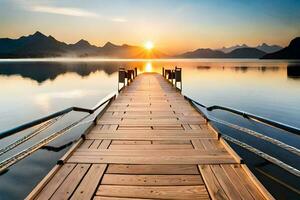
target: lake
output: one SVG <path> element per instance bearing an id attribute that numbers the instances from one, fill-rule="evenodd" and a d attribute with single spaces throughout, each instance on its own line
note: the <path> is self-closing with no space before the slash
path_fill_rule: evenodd
<path id="1" fill-rule="evenodd" d="M 300 127 L 300 62 L 293 61 L 243 59 L 193 59 L 153 60 L 111 60 L 89 59 L 23 59 L 19 60 L 0 60 L 0 87 L 1 91 L 0 106 L 0 132 L 15 126 L 63 109 L 71 106 L 92 107 L 109 94 L 117 91 L 118 67 L 133 68 L 137 67 L 139 72 L 161 72 L 163 67 L 167 68 L 182 67 L 183 85 L 183 94 L 205 105 L 222 105 L 245 111 L 293 126 Z M 23 199 L 49 171 L 89 124 L 87 123 L 77 127 L 57 140 L 53 141 L 44 148 L 37 151 L 27 158 L 16 164 L 0 176 L 0 193 L 1 199 Z M 300 199 L 300 179 L 250 152 L 235 145 L 231 144 L 258 178 L 277 199 Z M 220 124 L 215 124 L 223 133 L 238 139 L 257 148 L 271 155 L 300 170 L 300 161 L 299 157 L 264 141 L 259 140 L 244 133 L 238 132 Z M 252 122 L 226 112 L 214 111 L 210 115 L 249 128 L 300 149 L 300 136 Z M 12 151 L 0 156 L 1 161 L 49 134 L 83 115 L 71 113 L 66 116 L 50 130 L 38 136 L 27 144 L 21 145 Z M 4 147 L 9 143 L 21 137 L 24 132 L 0 141 L 0 148 Z"/>

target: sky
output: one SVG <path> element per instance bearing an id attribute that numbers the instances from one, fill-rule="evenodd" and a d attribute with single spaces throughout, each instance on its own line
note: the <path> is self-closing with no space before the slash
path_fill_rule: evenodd
<path id="1" fill-rule="evenodd" d="M 143 45 L 147 41 L 153 41 L 155 47 L 168 53 L 178 53 L 199 48 L 217 48 L 245 43 L 251 46 L 255 46 L 264 42 L 286 46 L 294 38 L 300 35 L 300 0 L 199 0 L 87 0 L 0 0 L 0 37 L 16 38 L 39 31 L 47 35 L 51 35 L 58 40 L 68 43 L 74 43 L 82 39 L 88 40 L 91 44 L 102 46 L 108 41 L 117 44 Z"/>

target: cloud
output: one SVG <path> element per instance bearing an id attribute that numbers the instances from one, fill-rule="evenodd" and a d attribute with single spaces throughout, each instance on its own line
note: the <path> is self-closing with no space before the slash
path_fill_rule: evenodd
<path id="1" fill-rule="evenodd" d="M 111 21 L 116 22 L 121 22 L 119 23 L 127 22 L 127 20 L 123 18 L 112 18 Z"/>
<path id="2" fill-rule="evenodd" d="M 111 18 L 102 17 L 96 13 L 81 9 L 77 8 L 69 7 L 57 7 L 53 6 L 37 5 L 32 5 L 27 9 L 30 11 L 35 12 L 46 13 L 62 15 L 70 16 L 83 17 L 97 18 L 101 18 L 104 20 L 121 23 L 127 22 L 127 19 L 119 17 Z"/>
<path id="3" fill-rule="evenodd" d="M 84 17 L 91 17 L 96 18 L 94 17 L 99 17 L 99 15 L 93 12 L 88 11 L 76 8 L 68 7 L 58 7 L 50 6 L 34 5 L 29 8 L 30 11 L 44 13 L 56 14 L 63 15 L 71 16 Z"/>
<path id="4" fill-rule="evenodd" d="M 36 4 L 36 2 L 26 1 L 17 1 L 22 3 L 21 6 L 26 10 L 32 12 L 44 13 L 69 16 L 81 17 L 96 18 L 108 21 L 119 23 L 123 23 L 128 21 L 128 20 L 122 17 L 118 16 L 103 16 L 97 13 L 82 9 L 73 7 L 63 7 L 44 4 Z"/>

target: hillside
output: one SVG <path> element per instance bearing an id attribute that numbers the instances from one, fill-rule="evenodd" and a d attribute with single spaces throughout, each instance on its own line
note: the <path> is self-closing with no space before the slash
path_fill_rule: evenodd
<path id="1" fill-rule="evenodd" d="M 298 38 L 293 39 L 288 46 L 278 51 L 273 53 L 267 54 L 261 58 L 264 59 L 300 59 L 300 37 L 296 37 Z"/>

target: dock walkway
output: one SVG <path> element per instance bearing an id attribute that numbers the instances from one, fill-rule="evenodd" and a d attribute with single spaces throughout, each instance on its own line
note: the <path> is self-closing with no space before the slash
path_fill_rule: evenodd
<path id="1" fill-rule="evenodd" d="M 273 198 L 260 183 L 244 164 L 240 164 L 240 158 L 223 139 L 218 139 L 217 135 L 205 120 L 183 96 L 160 75 L 155 73 L 145 73 L 140 75 L 127 87 L 121 93 L 112 103 L 83 140 L 74 145 L 65 156 L 65 163 L 61 165 L 56 165 L 29 195 L 26 199 L 95 199 L 107 200 L 146 199 L 251 199 L 256 200 Z"/>

